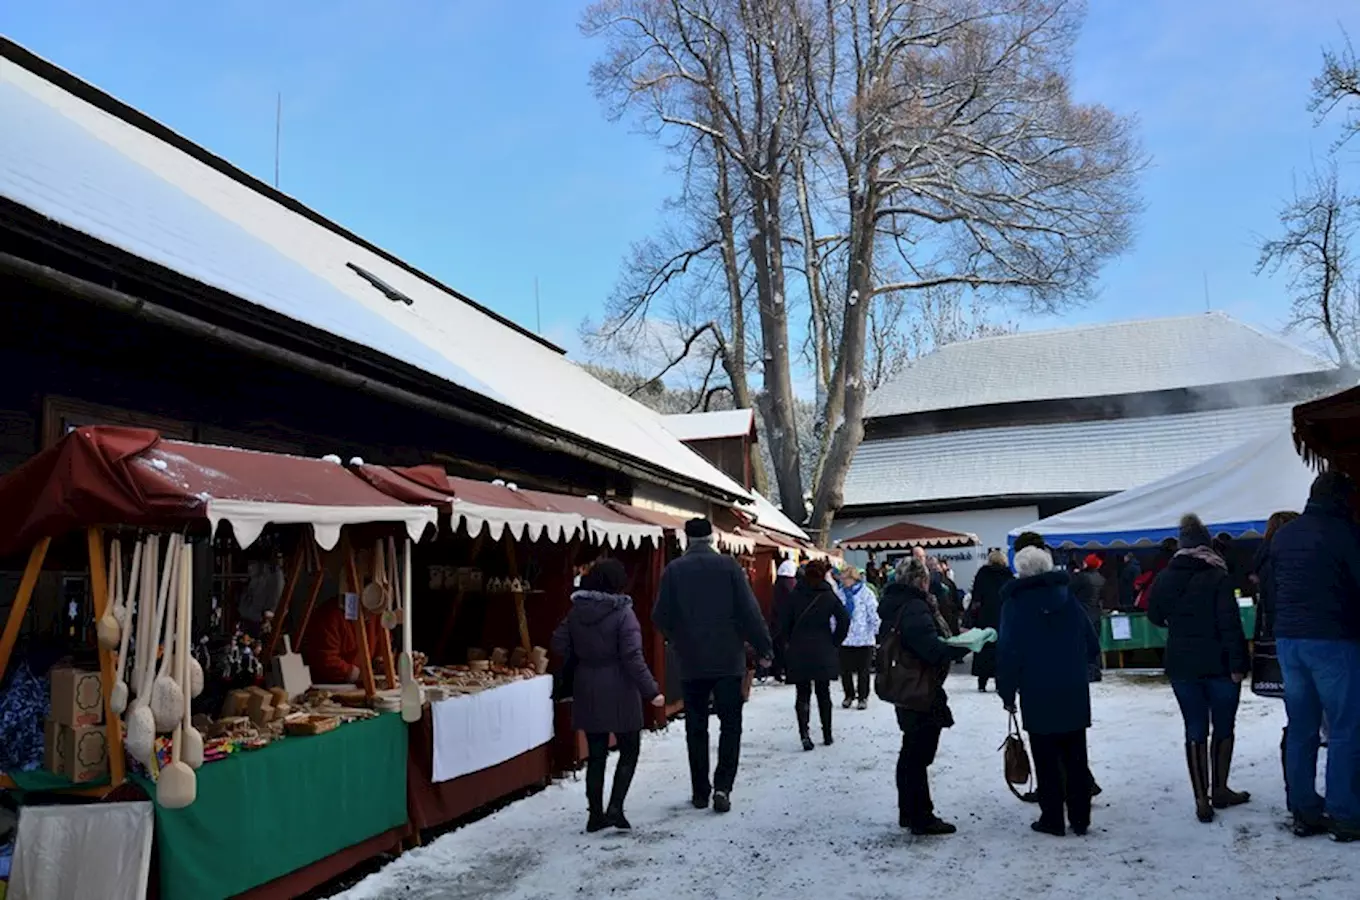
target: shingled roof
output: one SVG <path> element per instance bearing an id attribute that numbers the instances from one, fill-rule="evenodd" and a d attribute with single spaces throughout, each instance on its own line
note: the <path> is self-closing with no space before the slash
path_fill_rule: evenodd
<path id="1" fill-rule="evenodd" d="M 950 344 L 919 359 L 869 397 L 867 416 L 882 417 L 996 404 L 1129 394 L 1198 387 L 1326 371 L 1332 364 L 1272 335 L 1218 312 L 1187 316 L 1122 322 L 1007 335 Z"/>

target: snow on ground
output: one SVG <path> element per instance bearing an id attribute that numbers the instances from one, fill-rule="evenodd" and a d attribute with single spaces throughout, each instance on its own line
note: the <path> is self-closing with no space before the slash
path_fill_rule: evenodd
<path id="1" fill-rule="evenodd" d="M 836 744 L 805 753 L 798 747 L 791 687 L 757 687 L 746 712 L 742 763 L 729 815 L 691 809 L 682 721 L 644 739 L 641 762 L 627 808 L 635 831 L 585 834 L 584 780 L 567 780 L 404 856 L 342 895 L 353 900 L 368 898 L 504 898 L 510 900 L 580 896 L 625 898 L 898 897 L 1074 898 L 1111 900 L 1180 896 L 1200 898 L 1342 898 L 1359 896 L 1360 849 L 1320 839 L 1298 840 L 1287 831 L 1278 745 L 1284 718 L 1282 703 L 1243 695 L 1233 787 L 1253 793 L 1253 802 L 1203 826 L 1195 820 L 1184 760 L 1181 724 L 1170 689 L 1162 679 L 1107 674 L 1106 681 L 1092 687 L 1096 724 L 1090 735 L 1092 767 L 1105 792 L 1096 801 L 1091 834 L 1084 838 L 1039 836 L 1028 829 L 1038 807 L 1017 801 L 1005 788 L 999 752 L 1007 720 L 994 693 L 979 695 L 971 678 L 959 674 L 948 681 L 957 725 L 945 733 L 931 779 L 938 812 L 961 828 L 952 838 L 915 838 L 897 826 L 894 769 L 900 738 L 892 712 L 874 699 L 865 712 L 839 708 L 839 687 L 834 687 Z"/>

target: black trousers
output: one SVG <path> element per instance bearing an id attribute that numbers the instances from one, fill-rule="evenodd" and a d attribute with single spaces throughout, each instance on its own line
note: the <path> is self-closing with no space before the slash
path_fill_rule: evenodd
<path id="1" fill-rule="evenodd" d="M 615 734 L 619 754 L 609 806 L 613 809 L 621 810 L 636 770 L 640 752 L 640 731 L 634 731 Z M 592 812 L 602 811 L 604 777 L 609 748 L 610 733 L 591 733 L 586 734 L 588 752 L 586 778 L 586 791 L 589 807 Z"/>
<path id="2" fill-rule="evenodd" d="M 845 698 L 866 701 L 870 693 L 873 646 L 841 646 L 840 651 L 840 660 L 842 684 Z M 858 691 L 855 684 L 856 677 L 858 677 Z"/>
<path id="3" fill-rule="evenodd" d="M 795 683 L 795 707 L 800 735 L 807 736 L 810 723 L 810 709 L 811 697 L 815 689 L 818 705 L 820 721 L 825 733 L 829 733 L 832 726 L 832 705 L 829 680 L 818 680 L 816 681 L 800 681 Z"/>
<path id="4" fill-rule="evenodd" d="M 731 793 L 738 768 L 742 727 L 742 675 L 721 678 L 684 680 L 682 684 L 685 707 L 686 735 L 693 794 L 697 797 L 708 798 L 713 791 Z M 710 782 L 709 713 L 711 708 L 716 712 L 720 725 L 717 765 Z"/>
<path id="5" fill-rule="evenodd" d="M 941 735 L 940 725 L 929 717 L 898 709 L 897 716 L 902 733 L 902 743 L 897 763 L 896 771 L 899 811 L 899 824 L 904 827 L 920 827 L 928 824 L 935 818 L 928 780 L 928 768 L 935 760 Z"/>
<path id="6" fill-rule="evenodd" d="M 1031 734 L 1030 739 L 1042 822 L 1059 827 L 1064 824 L 1064 806 L 1067 820 L 1075 828 L 1089 827 L 1091 812 L 1091 789 L 1085 729 L 1078 731 L 1055 734 Z"/>

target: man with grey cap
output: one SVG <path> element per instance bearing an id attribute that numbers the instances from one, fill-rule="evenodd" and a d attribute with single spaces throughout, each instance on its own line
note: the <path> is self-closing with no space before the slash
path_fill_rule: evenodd
<path id="1" fill-rule="evenodd" d="M 735 559 L 715 550 L 712 523 L 699 517 L 685 524 L 688 547 L 685 553 L 665 567 L 652 619 L 675 651 L 679 661 L 686 714 L 686 731 L 694 807 L 707 808 L 711 796 L 715 812 L 730 811 L 730 797 L 738 766 L 742 720 L 742 684 L 746 669 L 746 643 L 752 645 L 765 666 L 773 654 L 770 635 L 744 570 Z M 720 730 L 717 765 L 710 783 L 708 719 L 711 702 L 719 718 Z"/>

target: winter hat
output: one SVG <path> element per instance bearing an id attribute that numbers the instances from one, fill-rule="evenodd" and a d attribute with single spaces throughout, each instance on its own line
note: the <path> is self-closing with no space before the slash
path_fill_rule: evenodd
<path id="1" fill-rule="evenodd" d="M 1103 560 L 1099 554 L 1092 553 L 1085 557 L 1084 564 L 1084 568 L 1091 570 L 1097 570 L 1101 568 L 1103 564 Z"/>
<path id="2" fill-rule="evenodd" d="M 1321 501 L 1348 501 L 1355 489 L 1354 483 L 1344 472 L 1333 470 L 1321 473 L 1316 477 L 1311 485 L 1309 499 Z"/>
<path id="3" fill-rule="evenodd" d="M 1198 516 L 1190 512 L 1180 519 L 1178 542 L 1180 549 L 1188 549 L 1198 547 L 1206 547 L 1211 544 L 1212 538 L 1204 524 Z"/>
<path id="4" fill-rule="evenodd" d="M 607 558 L 596 562 L 582 579 L 581 588 L 585 590 L 614 594 L 622 593 L 627 584 L 627 575 L 623 565 L 617 559 Z"/>
<path id="5" fill-rule="evenodd" d="M 797 577 L 797 564 L 791 559 L 785 559 L 779 565 L 777 571 L 777 577 Z"/>
<path id="6" fill-rule="evenodd" d="M 1047 549 L 1047 546 L 1042 536 L 1035 532 L 1031 531 L 1026 531 L 1017 536 L 1013 549 L 1016 553 L 1028 547 L 1036 547 L 1042 549 Z"/>
<path id="7" fill-rule="evenodd" d="M 686 537 L 690 539 L 698 539 L 711 538 L 713 534 L 713 527 L 711 522 L 704 518 L 695 518 L 686 522 L 684 528 Z"/>

